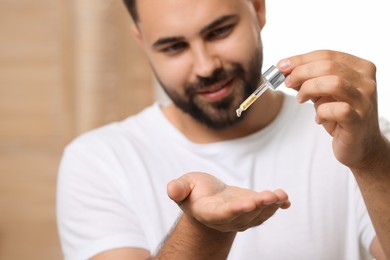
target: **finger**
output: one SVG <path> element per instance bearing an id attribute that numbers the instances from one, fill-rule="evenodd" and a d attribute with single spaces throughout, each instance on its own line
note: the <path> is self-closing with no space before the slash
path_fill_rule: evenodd
<path id="1" fill-rule="evenodd" d="M 241 212 L 234 215 L 228 218 L 224 218 L 219 221 L 211 222 L 209 220 L 208 224 L 212 225 L 215 228 L 221 231 L 243 231 L 249 228 L 260 225 L 274 214 L 281 206 L 273 203 L 272 205 L 263 205 L 256 207 L 253 211 L 249 212 Z"/>
<path id="2" fill-rule="evenodd" d="M 297 101 L 301 103 L 311 100 L 315 103 L 319 98 L 324 97 L 331 97 L 337 101 L 343 101 L 349 103 L 353 106 L 357 106 L 363 101 L 363 96 L 359 89 L 355 88 L 349 81 L 344 78 L 340 77 L 336 75 L 330 75 L 328 76 L 323 76 L 308 80 L 302 84 L 297 96 Z"/>
<path id="3" fill-rule="evenodd" d="M 235 229 L 238 231 L 244 231 L 250 228 L 261 225 L 262 224 L 274 215 L 275 213 L 279 208 L 279 206 L 275 205 L 271 205 L 273 206 L 263 206 L 262 210 L 254 217 L 248 222 L 244 223 L 241 224 L 243 225 L 237 225 Z"/>
<path id="4" fill-rule="evenodd" d="M 280 208 L 285 209 L 289 208 L 291 205 L 291 201 L 290 203 L 288 195 L 284 190 L 278 189 L 274 191 L 274 192 L 278 198 L 278 206 L 279 204 Z"/>
<path id="5" fill-rule="evenodd" d="M 286 80 L 285 85 L 290 88 L 295 88 L 300 86 L 307 80 L 322 76 L 331 75 L 337 73 L 339 73 L 344 70 L 344 66 L 334 61 L 324 60 L 317 60 L 309 63 L 303 64 L 294 68 L 294 70 L 287 76 Z"/>
<path id="6" fill-rule="evenodd" d="M 279 202 L 269 205 L 263 205 L 256 210 L 256 215 L 253 216 L 248 222 L 244 224 L 239 228 L 237 228 L 238 231 L 242 231 L 247 229 L 251 227 L 257 226 L 262 224 L 270 218 L 275 214 L 277 210 L 282 209 L 288 208 L 290 204 L 288 200 L 287 200 L 282 203 L 283 202 Z"/>
<path id="7" fill-rule="evenodd" d="M 345 102 L 325 102 L 316 106 L 316 119 L 317 123 L 322 124 L 328 122 L 333 122 L 344 125 L 344 131 L 347 125 L 353 125 L 358 122 L 360 118 L 358 114 L 351 105 Z"/>
<path id="8" fill-rule="evenodd" d="M 209 219 L 208 223 L 219 230 L 230 231 L 243 231 L 247 229 L 261 224 L 273 215 L 279 208 L 288 208 L 290 205 L 287 194 L 283 190 L 278 190 L 274 192 L 268 191 L 257 192 L 252 196 L 244 198 L 240 198 L 224 205 L 231 210 L 224 210 L 225 214 L 223 216 L 219 216 L 215 210 L 213 221 Z M 232 214 L 226 214 L 226 212 L 230 212 Z"/>
<path id="9" fill-rule="evenodd" d="M 221 223 L 230 222 L 234 220 L 240 219 L 246 222 L 250 219 L 255 218 L 261 210 L 265 207 L 269 205 L 275 205 L 280 206 L 280 204 L 277 205 L 278 201 L 278 197 L 273 192 L 269 191 L 264 191 L 260 192 L 255 192 L 250 196 L 238 197 L 225 203 L 223 203 L 214 208 L 212 212 L 212 216 L 207 213 L 206 207 L 205 207 L 200 210 L 206 210 L 202 215 L 208 215 L 208 219 L 214 223 L 221 221 L 223 222 Z"/>
<path id="10" fill-rule="evenodd" d="M 341 52 L 328 50 L 318 50 L 311 52 L 307 53 L 293 56 L 283 59 L 276 64 L 282 73 L 288 74 L 295 68 L 304 64 L 310 63 L 314 61 L 322 60 L 326 60 L 333 61 L 344 64 L 348 67 L 361 68 L 367 68 L 361 71 L 367 73 L 364 75 L 370 76 L 375 75 L 375 65 L 371 63 L 371 62 L 349 54 Z"/>
<path id="11" fill-rule="evenodd" d="M 186 181 L 181 179 L 177 179 L 169 182 L 167 186 L 167 192 L 169 197 L 178 204 L 180 205 L 187 198 L 191 192 L 191 188 L 189 183 Z"/>
<path id="12" fill-rule="evenodd" d="M 271 191 L 265 191 L 259 192 L 249 199 L 242 199 L 235 201 L 231 205 L 232 211 L 236 216 L 247 213 L 251 212 L 255 212 L 261 210 L 266 207 L 271 206 L 287 208 L 289 207 L 290 203 L 288 199 L 288 195 L 284 191 L 279 189 L 273 192 Z"/>
<path id="13" fill-rule="evenodd" d="M 338 53 L 333 51 L 315 51 L 311 52 L 299 55 L 292 56 L 288 58 L 282 60 L 277 63 L 277 65 L 280 71 L 286 75 L 290 74 L 292 71 L 297 69 L 297 68 L 307 64 L 310 63 L 321 61 L 333 61 L 338 60 L 334 57 L 339 54 Z M 288 76 L 286 79 L 286 86 L 291 84 L 288 84 L 289 80 Z"/>

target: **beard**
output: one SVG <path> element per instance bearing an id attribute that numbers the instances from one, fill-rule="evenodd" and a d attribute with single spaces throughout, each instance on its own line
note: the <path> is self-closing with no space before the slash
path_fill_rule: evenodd
<path id="1" fill-rule="evenodd" d="M 198 78 L 197 82 L 193 83 L 187 83 L 185 86 L 184 96 L 170 88 L 161 81 L 155 72 L 157 80 L 173 103 L 180 109 L 199 122 L 214 130 L 222 130 L 239 123 L 245 118 L 245 112 L 241 117 L 237 117 L 236 110 L 243 101 L 257 89 L 261 76 L 262 56 L 259 48 L 258 48 L 249 63 L 249 68 L 247 72 L 242 65 L 237 63 L 233 64 L 230 70 L 219 69 L 215 70 L 211 76 L 206 78 Z M 214 102 L 209 102 L 201 98 L 197 93 L 202 90 L 223 81 L 231 79 L 234 84 L 232 92 L 224 98 Z"/>

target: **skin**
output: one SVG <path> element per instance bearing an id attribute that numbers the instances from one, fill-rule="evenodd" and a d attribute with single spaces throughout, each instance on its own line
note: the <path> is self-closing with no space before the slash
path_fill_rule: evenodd
<path id="1" fill-rule="evenodd" d="M 281 71 L 289 75 L 286 79 L 286 86 L 298 90 L 297 101 L 302 103 L 308 100 L 312 101 L 316 110 L 316 122 L 322 125 L 333 138 L 332 144 L 335 157 L 342 163 L 350 168 L 356 179 L 366 204 L 377 234 L 371 246 L 371 252 L 376 259 L 390 259 L 390 189 L 390 144 L 380 132 L 378 121 L 376 80 L 375 76 L 376 70 L 374 64 L 366 60 L 345 53 L 323 50 L 295 56 L 281 61 L 277 64 Z"/>
<path id="2" fill-rule="evenodd" d="M 376 95 L 375 66 L 366 60 L 344 53 L 323 50 L 286 58 L 278 63 L 279 69 L 287 75 L 286 86 L 298 90 L 297 101 L 301 103 L 312 99 L 316 112 L 316 120 L 333 138 L 333 149 L 336 158 L 351 169 L 361 190 L 377 233 L 371 247 L 372 254 L 378 259 L 390 259 L 390 178 L 390 145 L 379 132 Z M 167 90 L 185 98 L 185 84 L 196 82 L 199 77 L 210 77 L 215 70 L 222 68 L 228 70 L 235 63 L 242 64 L 245 70 L 249 70 L 250 51 L 261 43 L 258 35 L 265 24 L 265 2 L 260 0 L 249 1 L 245 0 L 141 0 L 138 5 L 140 22 L 134 27 L 134 31 L 156 74 Z M 151 256 L 149 251 L 136 248 L 114 249 L 97 255 L 92 259 L 226 259 L 236 233 L 261 224 L 274 214 L 279 209 L 287 209 L 290 205 L 287 194 L 282 190 L 258 192 L 228 185 L 206 173 L 195 172 L 186 174 L 168 184 L 167 193 L 183 211 L 182 216 L 156 256 Z M 196 120 L 173 104 L 165 108 L 163 112 L 170 122 L 193 142 L 206 143 L 242 137 L 261 129 L 271 122 L 278 114 L 283 100 L 283 94 L 268 91 L 245 112 L 244 120 L 223 129 L 213 129 Z M 227 82 L 217 83 L 211 87 L 216 93 L 209 95 L 198 93 L 195 97 L 211 115 L 215 111 L 208 104 L 219 98 L 233 96 L 234 111 L 242 100 L 242 84 L 233 78 Z M 210 31 L 214 32 L 231 25 L 233 29 L 215 38 L 209 38 L 202 30 L 224 15 L 236 14 L 239 20 L 229 20 Z M 167 45 L 160 45 L 160 39 L 181 39 Z M 271 112 L 265 115 L 261 111 L 266 108 Z M 185 49 L 177 48 L 184 43 Z"/>
<path id="3" fill-rule="evenodd" d="M 192 2 L 182 1 L 170 1 L 159 4 L 154 1 L 142 1 L 138 6 L 141 21 L 134 30 L 140 43 L 143 47 L 157 76 L 170 92 L 176 92 L 179 96 L 184 96 L 184 86 L 189 83 L 194 83 L 200 78 L 210 77 L 216 69 L 230 70 L 234 63 L 242 64 L 245 70 L 249 70 L 249 62 L 253 57 L 253 52 L 247 52 L 260 46 L 259 33 L 265 23 L 265 5 L 260 2 L 241 1 L 225 1 L 223 7 L 219 4 L 203 1 Z M 262 102 L 255 103 L 259 110 L 272 108 L 272 112 L 259 120 L 255 112 L 247 113 L 244 121 L 229 128 L 216 131 L 197 121 L 174 105 L 168 107 L 163 111 L 172 124 L 191 140 L 200 143 L 205 143 L 241 137 L 252 133 L 265 126 L 276 117 L 282 102 L 282 95 L 272 95 L 268 92 Z M 232 103 L 230 114 L 237 119 L 235 110 L 246 96 L 239 92 L 241 85 L 236 79 L 232 79 L 225 88 L 235 100 Z M 174 37 L 186 39 L 177 44 L 185 43 L 189 47 L 166 53 L 164 49 L 175 48 L 176 42 L 156 47 L 156 42 Z M 241 21 L 237 22 L 233 19 L 222 24 L 205 34 L 202 30 L 220 18 L 232 14 L 238 16 Z M 218 30 L 230 26 L 234 26 L 233 31 L 229 30 L 218 37 L 211 38 L 208 36 Z M 209 99 L 199 94 L 196 99 L 207 105 Z M 164 14 L 174 13 L 175 15 L 162 16 L 166 19 L 159 19 L 158 11 Z M 193 18 L 187 23 L 182 22 L 187 16 Z M 217 83 L 210 87 L 218 87 Z M 208 108 L 211 113 L 216 112 Z M 170 2 L 174 4 L 166 4 Z"/>

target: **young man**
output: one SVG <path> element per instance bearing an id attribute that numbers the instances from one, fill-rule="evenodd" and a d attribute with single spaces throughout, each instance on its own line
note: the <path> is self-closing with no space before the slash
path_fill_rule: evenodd
<path id="1" fill-rule="evenodd" d="M 126 4 L 134 20 L 134 31 L 148 58 L 158 80 L 173 102 L 164 108 L 156 104 L 135 116 L 90 132 L 77 139 L 67 147 L 60 168 L 58 192 L 58 222 L 65 258 L 71 259 L 227 259 L 383 259 L 390 258 L 390 145 L 379 129 L 376 98 L 375 66 L 370 62 L 348 54 L 332 51 L 317 51 L 284 59 L 276 65 L 286 75 L 285 86 L 298 90 L 297 101 L 279 92 L 267 91 L 238 119 L 235 111 L 243 100 L 257 88 L 262 64 L 262 46 L 260 33 L 265 23 L 265 0 L 127 0 Z"/>

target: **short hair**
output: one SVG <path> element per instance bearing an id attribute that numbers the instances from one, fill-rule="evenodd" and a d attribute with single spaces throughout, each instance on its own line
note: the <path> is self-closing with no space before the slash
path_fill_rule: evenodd
<path id="1" fill-rule="evenodd" d="M 136 0 L 123 0 L 124 3 L 134 22 L 137 23 L 139 21 L 139 17 L 136 4 Z"/>
<path id="2" fill-rule="evenodd" d="M 124 3 L 134 22 L 135 23 L 139 22 L 139 16 L 137 8 L 137 0 L 123 0 Z M 253 0 L 248 0 L 251 1 Z"/>

